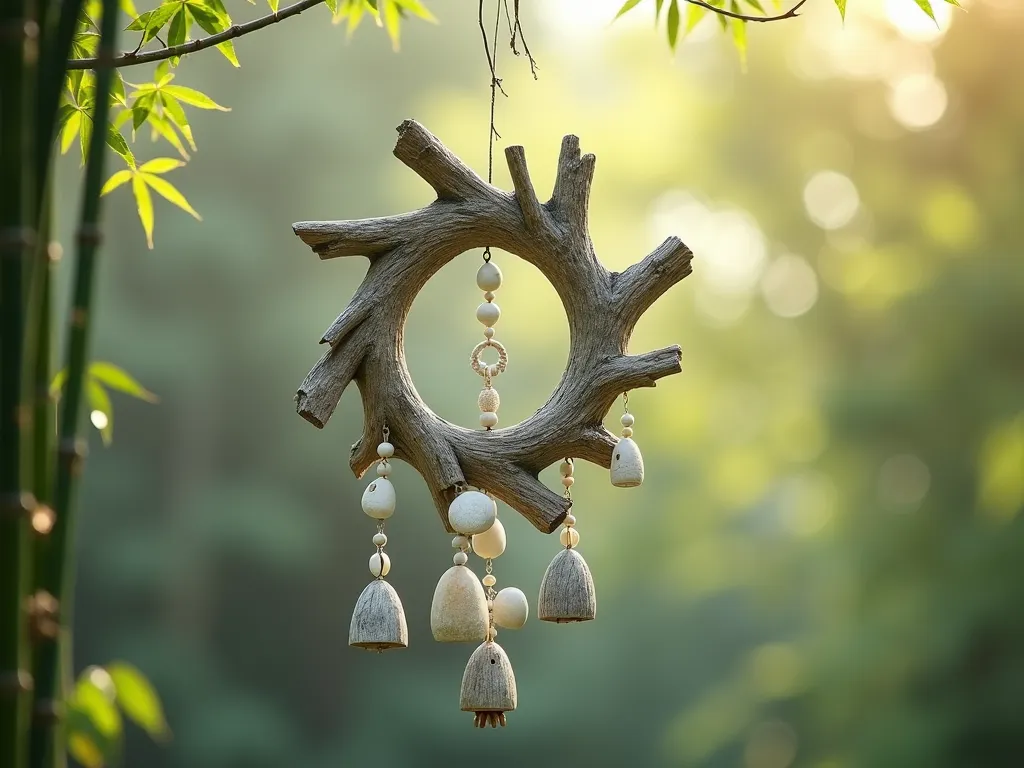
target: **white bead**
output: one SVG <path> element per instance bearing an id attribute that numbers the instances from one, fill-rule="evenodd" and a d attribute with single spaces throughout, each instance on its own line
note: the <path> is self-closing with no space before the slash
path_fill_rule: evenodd
<path id="1" fill-rule="evenodd" d="M 466 491 L 456 496 L 450 506 L 448 512 L 449 522 L 453 530 L 466 535 L 473 535 L 484 532 L 490 528 L 496 519 L 497 513 L 496 503 L 487 495 L 479 491 Z"/>
<path id="2" fill-rule="evenodd" d="M 507 541 L 505 530 L 499 518 L 495 520 L 489 529 L 474 536 L 472 542 L 474 551 L 480 558 L 496 558 L 502 555 L 505 550 Z"/>
<path id="3" fill-rule="evenodd" d="M 495 294 L 491 291 L 487 291 L 484 295 L 484 299 L 488 302 L 492 302 L 495 297 Z"/>
<path id="4" fill-rule="evenodd" d="M 500 404 L 500 398 L 496 389 L 489 387 L 482 390 L 478 397 L 478 406 L 481 412 L 497 412 Z"/>
<path id="5" fill-rule="evenodd" d="M 481 303 L 476 312 L 476 317 L 484 326 L 489 327 L 493 326 L 498 320 L 500 316 L 500 309 L 498 305 L 494 303 Z"/>
<path id="6" fill-rule="evenodd" d="M 395 450 L 394 445 L 389 442 L 383 442 L 378 445 L 377 452 L 381 458 L 390 458 L 394 456 Z"/>
<path id="7" fill-rule="evenodd" d="M 369 570 L 374 577 L 378 577 L 385 576 L 389 573 L 391 565 L 389 556 L 385 553 L 374 553 L 369 560 Z"/>
<path id="8" fill-rule="evenodd" d="M 496 625 L 506 629 L 518 629 L 525 625 L 529 612 L 528 600 L 522 591 L 514 587 L 507 587 L 498 592 L 493 601 L 493 618 Z"/>
<path id="9" fill-rule="evenodd" d="M 373 536 L 372 541 L 375 546 L 382 547 L 386 545 L 388 540 L 386 534 L 379 532 Z"/>
<path id="10" fill-rule="evenodd" d="M 633 429 L 629 427 L 624 427 L 621 432 L 622 437 L 627 438 L 632 437 L 633 433 Z"/>
<path id="11" fill-rule="evenodd" d="M 560 474 L 564 477 L 568 477 L 573 475 L 574 471 L 574 467 L 572 463 L 567 461 L 563 461 L 560 465 L 559 470 Z"/>
<path id="12" fill-rule="evenodd" d="M 378 464 L 376 468 L 376 472 L 379 477 L 389 477 L 392 473 L 392 469 L 391 464 L 383 461 Z"/>
<path id="13" fill-rule="evenodd" d="M 576 523 L 576 519 L 574 515 L 568 514 L 564 520 L 565 526 L 569 527 L 573 527 Z"/>
<path id="14" fill-rule="evenodd" d="M 567 527 L 560 531 L 559 539 L 562 545 L 569 548 L 573 548 L 578 545 L 580 536 L 578 532 L 575 528 Z"/>
<path id="15" fill-rule="evenodd" d="M 477 284 L 481 291 L 495 291 L 501 286 L 502 280 L 502 274 L 497 265 L 491 261 L 485 263 L 479 268 L 476 278 Z"/>
<path id="16" fill-rule="evenodd" d="M 492 574 L 488 574 L 483 577 L 482 582 L 485 587 L 493 587 L 496 583 L 496 577 Z"/>
<path id="17" fill-rule="evenodd" d="M 613 451 L 610 473 L 610 478 L 613 485 L 617 487 L 634 487 L 642 484 L 644 477 L 644 468 L 643 459 L 638 446 L 631 438 L 625 437 L 618 442 Z"/>
<path id="18" fill-rule="evenodd" d="M 452 538 L 452 547 L 464 551 L 468 550 L 470 547 L 470 541 L 468 537 L 459 535 Z"/>
<path id="19" fill-rule="evenodd" d="M 575 481 L 572 476 L 565 476 L 561 478 L 562 485 L 567 488 L 571 487 Z"/>
<path id="20" fill-rule="evenodd" d="M 493 338 L 495 332 L 492 327 L 488 327 L 484 329 L 484 334 L 485 338 L 489 339 Z"/>
<path id="21" fill-rule="evenodd" d="M 388 519 L 394 513 L 396 505 L 396 495 L 394 487 L 388 479 L 382 477 L 371 483 L 364 492 L 361 502 L 363 511 L 369 516 L 375 519 L 382 520 Z"/>
<path id="22" fill-rule="evenodd" d="M 498 417 L 496 413 L 492 412 L 484 412 L 480 414 L 479 419 L 480 425 L 485 428 L 492 428 L 498 424 Z"/>
<path id="23" fill-rule="evenodd" d="M 633 414 L 625 413 L 620 417 L 620 422 L 622 426 L 627 427 L 633 427 L 635 420 Z"/>
<path id="24" fill-rule="evenodd" d="M 457 566 L 461 566 L 465 565 L 468 561 L 468 556 L 465 552 L 461 551 L 456 553 L 453 557 L 453 563 Z"/>

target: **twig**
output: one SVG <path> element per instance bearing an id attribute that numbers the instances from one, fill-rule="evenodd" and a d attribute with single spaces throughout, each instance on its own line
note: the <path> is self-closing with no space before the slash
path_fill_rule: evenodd
<path id="1" fill-rule="evenodd" d="M 245 35 L 298 14 L 325 1 L 323 0 L 302 0 L 282 10 L 240 25 L 234 25 L 223 31 L 213 35 L 161 50 L 144 53 L 127 52 L 113 59 L 113 67 L 117 68 L 159 61 L 196 52 Z M 67 63 L 67 70 L 94 69 L 98 63 L 98 58 L 71 59 Z"/>
<path id="2" fill-rule="evenodd" d="M 746 22 L 755 22 L 759 23 L 779 21 L 797 17 L 799 15 L 798 11 L 806 4 L 807 0 L 800 0 L 788 10 L 781 14 L 773 16 L 760 16 L 750 15 L 733 12 L 721 7 L 715 6 L 704 0 L 683 0 L 684 2 L 701 7 L 720 15 Z"/>
<path id="3" fill-rule="evenodd" d="M 519 38 L 522 43 L 524 51 L 529 61 L 532 76 L 537 81 L 537 63 L 530 51 L 523 32 L 520 20 L 520 0 L 514 0 L 514 32 L 518 32 Z M 515 48 L 515 34 L 513 33 L 511 44 L 514 54 L 519 55 Z"/>

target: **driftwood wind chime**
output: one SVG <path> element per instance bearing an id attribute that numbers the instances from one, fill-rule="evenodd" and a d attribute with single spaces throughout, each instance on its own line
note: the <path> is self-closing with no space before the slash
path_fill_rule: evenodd
<path id="1" fill-rule="evenodd" d="M 400 597 L 385 579 L 390 569 L 384 525 L 395 511 L 396 497 L 390 478 L 395 457 L 414 467 L 425 479 L 447 532 L 453 533 L 454 563 L 438 581 L 429 618 L 436 641 L 481 643 L 470 657 L 462 682 L 460 709 L 475 713 L 474 725 L 505 725 L 505 713 L 517 707 L 515 679 L 509 659 L 496 640 L 497 628 L 518 629 L 527 621 L 528 601 L 523 592 L 511 586 L 496 592 L 492 563 L 506 550 L 506 536 L 494 500 L 504 501 L 545 534 L 560 528 L 561 547 L 542 578 L 537 608 L 540 620 L 564 623 L 594 619 L 597 603 L 591 572 L 576 548 L 580 540 L 571 495 L 574 460 L 586 460 L 609 469 L 612 486 L 633 487 L 643 482 L 643 461 L 633 436 L 634 417 L 624 408 L 619 439 L 603 427 L 603 419 L 617 398 L 638 387 L 652 387 L 659 378 L 680 372 L 681 348 L 674 346 L 639 355 L 626 355 L 627 342 L 638 319 L 660 295 L 691 272 L 691 251 L 673 236 L 624 273 L 611 273 L 597 260 L 587 227 L 588 198 L 595 166 L 594 155 L 581 155 L 576 136 L 564 137 L 552 198 L 541 204 L 530 179 L 522 146 L 511 146 L 505 152 L 515 192 L 507 193 L 484 181 L 415 120 L 404 122 L 393 154 L 433 187 L 438 199 L 416 212 L 390 217 L 352 221 L 296 223 L 293 231 L 323 259 L 361 254 L 370 260 L 368 271 L 351 302 L 321 338 L 331 347 L 307 376 L 297 394 L 297 412 L 317 427 L 324 427 L 349 383 L 355 380 L 363 401 L 364 433 L 351 450 L 350 466 L 358 477 L 374 466 L 376 475 L 362 496 L 362 509 L 377 522 L 369 568 L 373 578 L 357 600 L 350 627 L 350 645 L 380 651 L 408 646 L 408 630 Z M 564 305 L 571 335 L 568 365 L 553 395 L 534 415 L 520 424 L 497 430 L 499 395 L 493 384 L 509 364 L 509 356 L 493 330 L 501 314 L 494 298 L 503 281 L 488 249 L 476 278 L 484 300 L 476 310 L 484 338 L 471 352 L 470 367 L 481 379 L 479 429 L 467 429 L 441 419 L 422 401 L 413 384 L 404 355 L 403 330 L 413 300 L 432 275 L 462 252 L 481 247 L 498 247 L 535 265 L 554 287 Z M 563 493 L 552 492 L 537 478 L 541 469 L 559 462 Z M 468 565 L 471 552 L 485 560 L 483 580 Z M 484 353 L 498 356 L 495 363 L 484 362 Z"/>

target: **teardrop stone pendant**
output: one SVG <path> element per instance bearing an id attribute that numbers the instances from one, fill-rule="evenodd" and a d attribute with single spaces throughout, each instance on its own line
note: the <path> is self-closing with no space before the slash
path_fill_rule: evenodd
<path id="1" fill-rule="evenodd" d="M 431 627 L 434 639 L 440 642 L 478 642 L 485 639 L 488 625 L 488 610 L 486 596 L 480 580 L 465 564 L 452 566 L 440 578 L 435 589 L 431 607 Z"/>

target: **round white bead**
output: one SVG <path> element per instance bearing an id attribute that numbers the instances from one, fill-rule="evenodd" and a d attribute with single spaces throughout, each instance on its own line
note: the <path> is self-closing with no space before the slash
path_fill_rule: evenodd
<path id="1" fill-rule="evenodd" d="M 481 291 L 495 291 L 501 286 L 502 280 L 502 274 L 498 266 L 492 262 L 486 262 L 479 268 L 476 278 L 477 284 Z"/>
<path id="2" fill-rule="evenodd" d="M 568 514 L 564 520 L 565 526 L 569 527 L 573 527 L 576 523 L 576 519 L 574 515 Z"/>
<path id="3" fill-rule="evenodd" d="M 456 535 L 452 540 L 452 547 L 464 551 L 468 550 L 470 547 L 470 541 L 468 537 L 460 535 Z"/>
<path id="4" fill-rule="evenodd" d="M 392 468 L 390 464 L 391 463 L 383 462 L 379 462 L 376 468 L 376 472 L 379 477 L 389 477 L 392 473 Z"/>
<path id="5" fill-rule="evenodd" d="M 492 574 L 488 574 L 483 577 L 482 582 L 485 587 L 493 587 L 496 583 L 496 577 Z"/>
<path id="6" fill-rule="evenodd" d="M 573 464 L 567 461 L 563 461 L 560 465 L 559 470 L 560 474 L 564 477 L 572 476 L 574 472 L 574 468 Z"/>
<path id="7" fill-rule="evenodd" d="M 384 547 L 387 543 L 387 537 L 383 532 L 379 532 L 373 536 L 372 541 L 374 545 L 380 547 Z"/>
<path id="8" fill-rule="evenodd" d="M 489 327 L 493 326 L 498 320 L 500 316 L 500 308 L 496 303 L 481 303 L 476 312 L 476 317 L 484 326 Z"/>
<path id="9" fill-rule="evenodd" d="M 468 556 L 465 552 L 461 551 L 456 553 L 453 557 L 453 563 L 457 566 L 461 566 L 465 565 L 468 561 Z"/>
<path id="10" fill-rule="evenodd" d="M 561 481 L 564 487 L 568 488 L 572 486 L 576 480 L 571 476 L 566 476 L 561 478 Z"/>
<path id="11" fill-rule="evenodd" d="M 496 389 L 488 387 L 483 389 L 478 396 L 478 406 L 481 412 L 497 412 L 500 404 L 500 398 Z"/>
<path id="12" fill-rule="evenodd" d="M 369 560 L 369 570 L 374 577 L 378 577 L 385 576 L 389 573 L 391 565 L 389 556 L 385 553 L 374 553 Z"/>
<path id="13" fill-rule="evenodd" d="M 489 529 L 473 536 L 473 550 L 480 558 L 496 558 L 502 555 L 506 547 L 507 540 L 505 531 L 500 519 L 495 519 L 493 523 Z"/>
<path id="14" fill-rule="evenodd" d="M 369 516 L 375 519 L 382 520 L 390 518 L 395 511 L 396 503 L 396 494 L 393 484 L 386 478 L 381 477 L 370 484 L 365 490 L 361 500 L 362 510 Z"/>
<path id="15" fill-rule="evenodd" d="M 518 629 L 525 625 L 529 612 L 529 605 L 526 596 L 520 589 L 513 587 L 507 587 L 498 592 L 493 601 L 493 617 L 496 625 L 506 629 Z"/>
<path id="16" fill-rule="evenodd" d="M 498 424 L 498 417 L 496 413 L 492 412 L 484 412 L 480 414 L 479 419 L 480 425 L 485 428 L 492 428 Z"/>
<path id="17" fill-rule="evenodd" d="M 453 530 L 466 535 L 473 535 L 482 533 L 490 528 L 496 519 L 497 513 L 496 503 L 487 495 L 479 491 L 465 491 L 457 496 L 451 504 L 448 511 L 448 519 Z"/>
<path id="18" fill-rule="evenodd" d="M 491 291 L 487 291 L 484 295 L 484 299 L 488 302 L 492 302 L 495 297 L 495 294 Z"/>
<path id="19" fill-rule="evenodd" d="M 629 427 L 624 427 L 621 432 L 622 437 L 627 438 L 632 437 L 633 433 L 633 429 Z"/>
<path id="20" fill-rule="evenodd" d="M 573 548 L 578 545 L 580 537 L 578 531 L 574 528 L 563 528 L 560 533 L 559 538 L 562 545 L 569 548 Z"/>
<path id="21" fill-rule="evenodd" d="M 488 327 L 484 329 L 484 334 L 485 338 L 489 339 L 493 338 L 495 333 L 494 328 Z"/>
<path id="22" fill-rule="evenodd" d="M 390 458 L 394 456 L 395 450 L 394 445 L 386 441 L 379 444 L 377 450 L 378 455 L 383 458 Z"/>
<path id="23" fill-rule="evenodd" d="M 635 420 L 633 414 L 625 413 L 620 417 L 620 422 L 622 426 L 627 427 L 633 427 Z"/>

